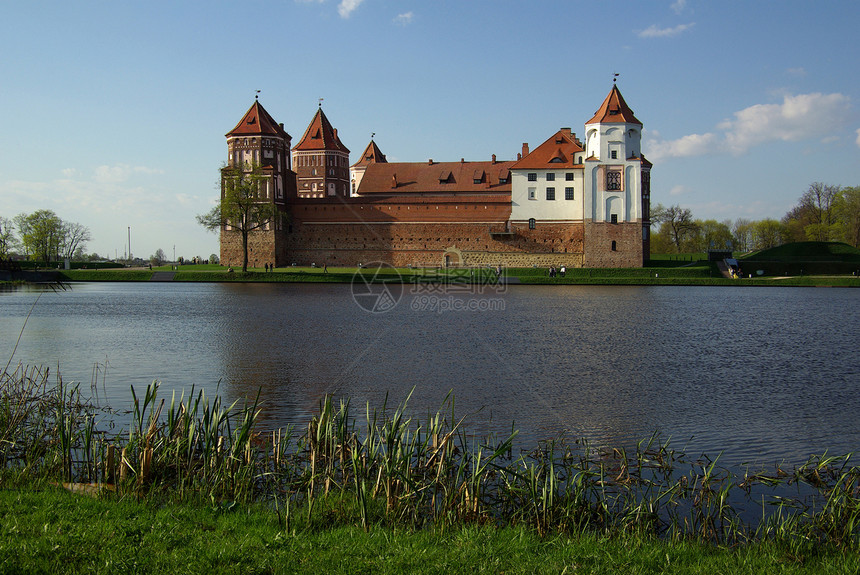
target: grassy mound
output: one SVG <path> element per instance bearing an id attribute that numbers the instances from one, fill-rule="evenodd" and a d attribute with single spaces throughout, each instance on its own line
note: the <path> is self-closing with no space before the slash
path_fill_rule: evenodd
<path id="1" fill-rule="evenodd" d="M 764 275 L 779 275 L 783 276 L 804 275 L 840 275 L 857 274 L 860 269 L 860 250 L 844 243 L 836 242 L 796 242 L 753 253 L 741 259 L 740 264 L 743 271 L 762 271 Z"/>
<path id="2" fill-rule="evenodd" d="M 795 242 L 753 253 L 747 256 L 742 260 L 761 261 L 802 262 L 845 262 L 860 263 L 860 250 L 844 243 L 838 242 L 811 242 Z"/>

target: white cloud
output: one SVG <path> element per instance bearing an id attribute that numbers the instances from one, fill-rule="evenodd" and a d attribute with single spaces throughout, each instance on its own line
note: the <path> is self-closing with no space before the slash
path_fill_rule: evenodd
<path id="1" fill-rule="evenodd" d="M 842 126 L 846 111 L 850 105 L 850 98 L 840 93 L 829 94 L 813 93 L 793 96 L 785 95 L 781 104 L 757 104 L 734 113 L 734 117 L 719 124 L 717 133 L 693 134 L 669 141 L 662 140 L 657 132 L 647 134 L 646 148 L 648 157 L 653 161 L 673 157 L 685 157 L 727 152 L 741 154 L 758 145 L 772 141 L 796 142 L 816 139 L 822 141 L 833 141 Z M 857 142 L 860 147 L 860 129 Z"/>
<path id="2" fill-rule="evenodd" d="M 792 76 L 801 77 L 805 77 L 807 73 L 804 67 L 797 67 L 795 68 L 791 68 L 787 69 L 787 73 Z"/>
<path id="3" fill-rule="evenodd" d="M 341 0 L 341 1 L 338 7 L 338 12 L 343 19 L 349 18 L 352 13 L 356 10 L 363 1 L 364 0 Z"/>
<path id="4" fill-rule="evenodd" d="M 675 196 L 682 195 L 688 192 L 689 188 L 683 185 L 675 185 L 669 192 L 670 195 Z"/>
<path id="5" fill-rule="evenodd" d="M 659 38 L 676 36 L 693 27 L 696 23 L 691 23 L 687 24 L 683 24 L 670 28 L 658 28 L 655 24 L 646 29 L 639 32 L 638 36 L 641 38 Z"/>
<path id="6" fill-rule="evenodd" d="M 94 175 L 94 181 L 101 183 L 120 183 L 126 181 L 134 174 L 160 174 L 164 171 L 157 169 L 138 166 L 130 166 L 122 164 L 111 166 L 104 165 L 96 167 Z M 68 169 L 62 172 L 69 177 L 75 172 L 68 173 Z"/>
<path id="7" fill-rule="evenodd" d="M 685 9 L 686 5 L 686 0 L 677 0 L 671 5 L 671 9 L 677 14 L 680 14 Z"/>
<path id="8" fill-rule="evenodd" d="M 412 11 L 406 13 L 400 14 L 394 18 L 394 24 L 404 25 L 404 26 L 409 24 L 413 21 L 414 15 Z"/>
<path id="9" fill-rule="evenodd" d="M 663 141 L 658 139 L 654 139 L 647 142 L 648 158 L 653 161 L 674 157 L 683 157 L 698 156 L 713 152 L 720 149 L 723 145 L 716 134 L 710 133 L 703 134 L 693 134 L 685 136 L 676 140 L 668 141 Z"/>
<path id="10" fill-rule="evenodd" d="M 838 93 L 832 94 L 811 93 L 794 96 L 785 96 L 782 104 L 762 104 L 751 106 L 734 114 L 734 119 L 721 123 L 719 128 L 725 130 L 727 144 L 734 153 L 742 153 L 751 147 L 767 141 L 779 140 L 784 141 L 798 141 L 829 136 L 839 128 L 850 99 L 846 96 Z"/>

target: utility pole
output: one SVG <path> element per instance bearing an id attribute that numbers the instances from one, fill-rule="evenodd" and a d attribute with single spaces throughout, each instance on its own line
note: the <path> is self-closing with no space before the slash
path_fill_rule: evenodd
<path id="1" fill-rule="evenodd" d="M 129 262 L 131 261 L 132 257 L 131 247 L 130 238 L 130 225 L 128 228 L 128 258 Z"/>

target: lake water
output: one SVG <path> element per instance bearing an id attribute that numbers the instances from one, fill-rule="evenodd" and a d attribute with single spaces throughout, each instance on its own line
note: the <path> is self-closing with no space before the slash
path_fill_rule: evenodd
<path id="1" fill-rule="evenodd" d="M 465 427 L 477 435 L 502 434 L 517 426 L 522 447 L 562 435 L 587 438 L 596 446 L 628 446 L 656 432 L 690 454 L 722 455 L 725 463 L 801 462 L 811 454 L 843 454 L 860 448 L 860 290 L 824 288 L 520 286 L 475 291 L 454 286 L 434 293 L 405 286 L 397 305 L 379 306 L 374 314 L 350 285 L 153 283 L 83 283 L 59 292 L 33 285 L 0 292 L 0 359 L 59 368 L 65 380 L 79 381 L 88 389 L 98 373 L 96 391 L 116 409 L 130 406 L 130 385 L 140 390 L 155 378 L 162 382 L 162 394 L 202 387 L 232 400 L 261 394 L 265 427 L 307 422 L 326 393 L 350 398 L 356 415 L 362 415 L 367 402 L 376 407 L 401 403 L 414 387 L 408 412 L 422 418 L 437 411 L 452 392 L 457 416 L 467 415 Z"/>

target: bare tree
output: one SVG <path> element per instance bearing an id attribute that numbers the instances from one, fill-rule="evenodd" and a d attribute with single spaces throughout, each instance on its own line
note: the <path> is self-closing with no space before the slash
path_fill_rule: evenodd
<path id="1" fill-rule="evenodd" d="M 166 258 L 164 251 L 159 247 L 154 254 L 150 257 L 150 261 L 151 265 L 158 266 L 162 266 Z"/>
<path id="2" fill-rule="evenodd" d="M 85 251 L 86 243 L 92 239 L 89 229 L 81 224 L 74 222 L 63 223 L 62 230 L 63 233 L 62 250 L 63 257 L 71 260 L 76 256 L 74 254 Z"/>
<path id="3" fill-rule="evenodd" d="M 693 218 L 690 208 L 682 208 L 678 205 L 663 207 L 660 203 L 652 210 L 651 217 L 652 222 L 667 226 L 671 241 L 674 245 L 676 250 L 680 252 L 683 241 L 693 235 L 697 229 L 697 225 Z"/>
<path id="4" fill-rule="evenodd" d="M 246 273 L 248 265 L 248 242 L 249 234 L 255 231 L 267 229 L 270 224 L 274 224 L 281 213 L 275 205 L 261 193 L 261 184 L 268 179 L 258 164 L 247 164 L 241 167 L 222 167 L 222 195 L 220 203 L 207 213 L 197 216 L 197 222 L 212 232 L 220 229 L 222 233 L 229 231 L 237 232 L 241 235 L 243 250 L 243 262 L 242 271 Z"/>

